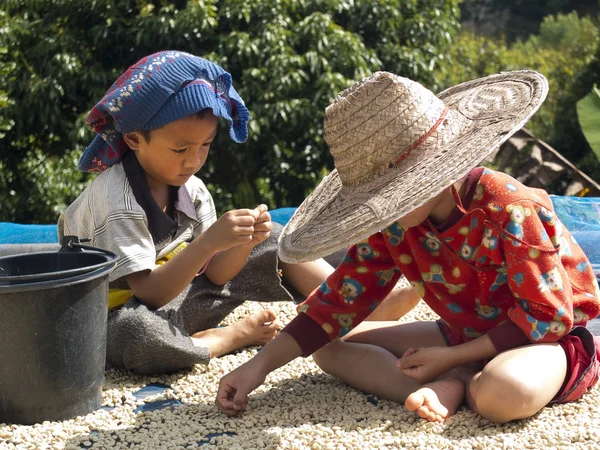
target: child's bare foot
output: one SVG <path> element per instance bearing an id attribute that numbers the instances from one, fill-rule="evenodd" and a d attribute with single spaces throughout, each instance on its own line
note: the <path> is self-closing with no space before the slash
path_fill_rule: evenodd
<path id="1" fill-rule="evenodd" d="M 465 385 L 459 378 L 447 378 L 434 381 L 424 385 L 419 389 L 408 396 L 405 402 L 405 408 L 410 411 L 415 411 L 419 417 L 423 418 L 431 422 L 442 422 L 447 418 L 455 414 L 459 406 L 463 403 L 465 390 Z"/>
<path id="2" fill-rule="evenodd" d="M 277 331 L 276 314 L 271 310 L 264 310 L 225 327 L 211 329 L 198 332 L 192 335 L 194 341 L 194 345 L 206 347 L 210 350 L 211 357 L 218 357 L 241 348 L 254 345 L 263 345 L 274 339 Z"/>

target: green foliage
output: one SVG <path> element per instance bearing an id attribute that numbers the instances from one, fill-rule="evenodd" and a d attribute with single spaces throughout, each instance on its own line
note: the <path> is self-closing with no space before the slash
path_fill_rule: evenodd
<path id="1" fill-rule="evenodd" d="M 58 215 L 76 196 L 85 186 L 76 168 L 78 157 L 73 151 L 62 157 L 43 155 L 40 149 L 27 152 L 15 167 L 9 168 L 4 162 L 0 161 L 0 189 L 3 214 L 13 211 L 21 217 L 38 217 L 47 218 L 46 223 L 55 222 Z M 15 189 L 19 189 L 27 195 L 22 195 Z M 14 177 L 19 175 L 20 179 Z"/>
<path id="2" fill-rule="evenodd" d="M 594 60 L 594 52 L 600 49 L 598 28 L 592 20 L 586 17 L 580 18 L 575 12 L 565 15 L 549 16 L 544 19 L 540 26 L 539 34 L 532 36 L 526 41 L 507 45 L 503 40 L 477 36 L 467 32 L 460 33 L 450 55 L 454 63 L 446 75 L 445 85 L 449 86 L 462 81 L 502 71 L 521 69 L 532 69 L 543 73 L 549 80 L 549 94 L 543 105 L 527 125 L 532 132 L 552 145 L 567 158 L 576 163 L 590 150 L 578 129 L 575 102 L 585 95 L 575 85 L 578 78 Z M 581 165 L 581 169 L 594 176 L 592 169 L 594 165 Z M 589 92 L 591 85 L 587 84 Z"/>
<path id="3" fill-rule="evenodd" d="M 593 16 L 600 12 L 600 5 L 597 0 L 579 0 L 575 1 L 565 0 L 463 0 L 460 7 L 463 21 L 468 23 L 477 33 L 504 39 L 509 43 L 526 40 L 532 35 L 539 33 L 540 25 L 546 17 L 575 12 L 582 16 L 588 14 Z"/>
<path id="4" fill-rule="evenodd" d="M 593 56 L 582 70 L 576 74 L 570 85 L 570 90 L 564 102 L 559 107 L 556 115 L 554 136 L 551 142 L 558 150 L 570 149 L 573 161 L 577 161 L 577 165 L 595 180 L 600 180 L 600 165 L 581 130 L 577 119 L 576 108 L 576 102 L 588 94 L 594 85 L 600 85 L 600 45 L 598 45 Z"/>
<path id="5" fill-rule="evenodd" d="M 597 87 L 594 87 L 587 96 L 577 102 L 577 110 L 579 123 L 588 143 L 596 155 L 597 158 L 600 159 L 600 92 Z"/>
<path id="6" fill-rule="evenodd" d="M 164 49 L 179 49 L 216 61 L 233 74 L 234 84 L 252 112 L 249 141 L 241 145 L 231 143 L 223 126 L 207 164 L 199 175 L 209 184 L 220 212 L 233 207 L 251 207 L 263 201 L 272 206 L 298 205 L 333 165 L 321 134 L 324 109 L 339 91 L 376 70 L 388 70 L 415 79 L 434 89 L 440 89 L 450 44 L 459 27 L 458 0 L 152 0 L 5 0 L 0 37 L 0 78 L 5 94 L 0 123 L 7 123 L 0 138 L 0 158 L 3 174 L 0 201 L 4 206 L 0 220 L 28 222 L 53 222 L 60 207 L 76 196 L 83 181 L 70 162 L 88 145 L 93 135 L 84 125 L 85 115 L 122 71 L 145 55 Z M 48 158 L 47 165 L 62 170 L 66 189 L 55 190 L 50 184 L 58 181 L 54 178 L 34 180 L 40 185 L 34 189 L 26 161 Z"/>

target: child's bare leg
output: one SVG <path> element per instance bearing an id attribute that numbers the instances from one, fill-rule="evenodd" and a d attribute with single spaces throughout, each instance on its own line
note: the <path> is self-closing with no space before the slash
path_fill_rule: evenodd
<path id="1" fill-rule="evenodd" d="M 503 423 L 529 417 L 536 413 L 549 403 L 559 390 L 565 378 L 567 369 L 566 356 L 559 344 L 537 344 L 509 350 L 498 355 L 480 371 L 472 366 L 459 368 L 448 374 L 457 382 L 466 385 L 466 403 L 475 412 L 492 422 Z M 416 411 L 419 416 L 431 420 L 431 416 L 444 411 L 443 399 L 437 397 L 436 392 L 447 380 L 440 379 L 427 384 L 408 396 L 405 405 L 408 410 Z"/>
<path id="2" fill-rule="evenodd" d="M 194 345 L 209 348 L 211 357 L 218 357 L 241 348 L 253 345 L 263 345 L 274 339 L 277 331 L 276 314 L 270 310 L 264 310 L 249 316 L 239 321 L 225 327 L 209 329 L 198 332 L 192 335 Z"/>
<path id="3" fill-rule="evenodd" d="M 417 322 L 402 324 L 395 322 L 363 322 L 340 341 L 329 344 L 314 354 L 313 359 L 323 370 L 341 379 L 355 388 L 398 402 L 404 402 L 409 395 L 421 387 L 419 383 L 403 375 L 396 365 L 396 361 L 411 346 L 425 347 L 436 346 L 446 346 L 438 326 L 435 322 Z M 449 415 L 454 413 L 457 407 L 462 403 L 464 395 L 464 383 L 447 382 L 431 387 L 445 404 Z"/>
<path id="4" fill-rule="evenodd" d="M 468 382 L 466 400 L 469 407 L 475 412 L 493 422 L 503 423 L 532 416 L 549 403 L 558 392 L 564 381 L 567 371 L 567 360 L 563 348 L 558 344 L 535 344 L 508 350 L 498 355 Z"/>
<path id="5" fill-rule="evenodd" d="M 465 396 L 465 388 L 468 383 L 481 369 L 481 364 L 470 364 L 472 365 L 462 366 L 452 370 L 435 380 L 420 387 L 406 398 L 404 405 L 407 410 L 416 412 L 418 416 L 432 422 L 440 422 L 455 413 L 457 408 L 464 402 Z"/>
<path id="6" fill-rule="evenodd" d="M 422 298 L 417 293 L 410 285 L 399 282 L 381 303 L 365 320 L 370 321 L 383 321 L 398 320 L 413 309 Z"/>
<path id="7" fill-rule="evenodd" d="M 297 291 L 304 296 L 308 296 L 311 292 L 322 284 L 325 280 L 335 269 L 323 259 L 319 259 L 315 261 L 295 264 L 284 263 L 280 261 L 279 263 L 283 276 L 291 285 Z"/>

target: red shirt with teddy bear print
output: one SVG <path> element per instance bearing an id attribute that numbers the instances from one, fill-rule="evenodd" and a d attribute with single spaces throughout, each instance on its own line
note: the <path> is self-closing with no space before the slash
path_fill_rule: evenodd
<path id="1" fill-rule="evenodd" d="M 298 307 L 299 315 L 284 330 L 294 337 L 306 356 L 332 340 L 343 336 L 369 315 L 394 286 L 401 275 L 405 276 L 422 298 L 463 343 L 488 332 L 498 351 L 532 342 L 555 342 L 577 324 L 584 325 L 587 320 L 600 314 L 600 294 L 597 281 L 585 254 L 554 213 L 551 199 L 545 191 L 526 187 L 508 175 L 477 167 L 466 177 L 467 189 L 461 201 L 464 208 L 457 207 L 445 224 L 436 227 L 428 220 L 416 227 L 404 229 L 397 223 L 351 247 L 335 272 Z"/>

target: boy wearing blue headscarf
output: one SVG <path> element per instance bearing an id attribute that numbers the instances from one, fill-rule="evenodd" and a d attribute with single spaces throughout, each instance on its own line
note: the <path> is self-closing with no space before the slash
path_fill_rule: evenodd
<path id="1" fill-rule="evenodd" d="M 90 113 L 87 122 L 98 134 L 82 156 L 79 167 L 82 171 L 100 173 L 59 218 L 59 236 L 72 235 L 91 240 L 91 245 L 110 250 L 120 257 L 110 277 L 107 359 L 107 366 L 128 369 L 141 374 L 176 371 L 245 346 L 265 344 L 276 335 L 275 313 L 270 310 L 261 311 L 229 326 L 216 328 L 226 315 L 246 300 L 280 301 L 293 299 L 293 295 L 282 285 L 278 272 L 280 267 L 290 287 L 305 297 L 333 271 L 323 260 L 300 264 L 280 264 L 276 255 L 277 241 L 281 228 L 272 224 L 266 205 L 230 211 L 217 219 L 213 201 L 203 182 L 194 176 L 205 163 L 216 133 L 219 117 L 228 121 L 230 138 L 239 143 L 246 141 L 249 112 L 233 86 L 230 74 L 214 63 L 183 52 L 165 51 L 143 58 L 120 77 Z"/>

